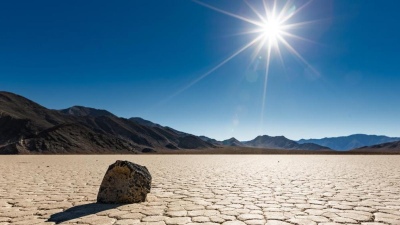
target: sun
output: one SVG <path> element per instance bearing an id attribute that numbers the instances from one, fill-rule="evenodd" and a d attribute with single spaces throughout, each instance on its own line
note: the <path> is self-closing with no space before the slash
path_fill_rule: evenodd
<path id="1" fill-rule="evenodd" d="M 267 21 L 265 21 L 261 29 L 260 30 L 262 36 L 263 34 L 264 39 L 270 40 L 274 45 L 276 45 L 279 38 L 281 38 L 284 28 L 280 22 L 275 18 L 272 18 Z"/>
<path id="2" fill-rule="evenodd" d="M 244 32 L 243 34 L 257 34 L 256 37 L 232 55 L 235 56 L 250 47 L 256 46 L 254 55 L 259 55 L 263 53 L 261 51 L 266 49 L 263 54 L 266 54 L 266 59 L 269 60 L 272 55 L 270 54 L 272 49 L 275 48 L 279 58 L 282 59 L 280 47 L 281 46 L 289 50 L 289 52 L 299 58 L 303 63 L 308 64 L 289 42 L 288 39 L 296 39 L 308 41 L 308 40 L 293 33 L 294 28 L 298 28 L 312 21 L 294 22 L 294 16 L 304 9 L 307 4 L 297 7 L 292 0 L 264 0 L 254 1 L 250 5 L 250 1 L 244 0 L 244 2 L 251 10 L 257 18 L 248 17 L 232 13 L 215 7 L 198 0 L 192 0 L 195 2 L 210 9 L 243 21 L 248 23 L 254 27 Z M 261 4 L 256 5 L 255 2 L 260 2 Z M 268 48 L 263 48 L 264 45 Z"/>

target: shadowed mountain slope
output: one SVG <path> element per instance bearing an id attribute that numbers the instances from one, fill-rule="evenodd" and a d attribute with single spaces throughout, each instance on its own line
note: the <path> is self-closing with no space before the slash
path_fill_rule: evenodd
<path id="1" fill-rule="evenodd" d="M 200 138 L 204 141 L 214 145 L 222 145 L 222 142 L 215 139 L 210 138 L 205 136 L 199 136 L 199 138 Z"/>
<path id="2" fill-rule="evenodd" d="M 101 110 L 80 106 L 76 106 L 62 110 L 50 110 L 30 100 L 18 95 L 7 92 L 0 92 L 0 153 L 6 154 L 29 153 L 138 153 L 145 149 L 151 148 L 158 149 L 182 149 L 211 148 L 215 146 L 202 140 L 196 136 L 177 131 L 171 128 L 159 126 L 147 126 L 128 119 L 120 118 L 105 110 Z"/>
<path id="3" fill-rule="evenodd" d="M 153 127 L 162 127 L 161 125 L 154 123 L 148 120 L 142 119 L 144 118 L 136 117 L 131 117 L 133 118 L 129 118 L 129 120 L 137 123 L 137 124 Z"/>

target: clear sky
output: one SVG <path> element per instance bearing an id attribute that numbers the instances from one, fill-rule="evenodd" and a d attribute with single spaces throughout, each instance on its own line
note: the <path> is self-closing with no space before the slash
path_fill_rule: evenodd
<path id="1" fill-rule="evenodd" d="M 255 27 L 248 23 L 216 11 L 192 1 L 177 0 L 173 1 L 158 0 L 116 1 L 26 1 L 19 0 L 0 2 L 0 89 L 22 95 L 48 108 L 61 109 L 76 105 L 105 109 L 121 117 L 140 117 L 187 132 L 219 139 L 234 137 L 240 140 L 249 140 L 260 134 L 283 135 L 291 139 L 328 137 L 361 133 L 400 136 L 399 120 L 400 110 L 399 98 L 400 94 L 400 2 L 396 0 L 388 1 L 343 0 L 331 1 L 313 1 L 292 17 L 290 22 L 315 21 L 295 28 L 291 32 L 311 41 L 304 41 L 294 38 L 286 39 L 309 64 L 304 63 L 288 50 L 282 47 L 283 65 L 275 53 L 271 56 L 264 109 L 262 104 L 265 72 L 265 55 L 261 54 L 252 62 L 253 47 L 248 49 L 186 89 L 192 82 L 212 69 L 247 43 L 255 38 L 254 34 L 237 35 Z M 245 2 L 228 0 L 220 1 L 203 0 L 208 4 L 244 17 L 258 19 Z M 262 13 L 263 8 L 259 1 L 251 0 L 250 4 Z M 293 1 L 297 9 L 305 5 L 307 1 Z"/>

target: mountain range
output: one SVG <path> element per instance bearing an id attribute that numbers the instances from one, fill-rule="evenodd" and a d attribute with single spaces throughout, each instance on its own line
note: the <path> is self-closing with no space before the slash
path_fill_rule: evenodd
<path id="1" fill-rule="evenodd" d="M 400 141 L 400 138 L 396 137 L 389 137 L 381 135 L 376 135 L 356 134 L 347 136 L 316 139 L 302 139 L 298 141 L 299 144 L 312 143 L 328 147 L 332 149 L 341 151 L 345 151 L 362 147 L 367 146 L 377 145 L 390 142 Z"/>
<path id="2" fill-rule="evenodd" d="M 203 140 L 210 143 L 210 144 L 227 146 L 236 147 L 250 147 L 261 148 L 274 149 L 297 150 L 306 150 L 310 151 L 321 150 L 330 150 L 330 148 L 312 143 L 308 143 L 300 144 L 283 136 L 275 136 L 261 135 L 263 136 L 258 136 L 254 139 L 249 141 L 240 141 L 233 137 L 229 139 L 221 141 L 218 141 L 214 139 L 203 136 L 199 136 Z"/>
<path id="3" fill-rule="evenodd" d="M 127 119 L 118 117 L 105 110 L 101 110 L 80 106 L 75 106 L 67 109 L 59 110 L 54 110 L 48 109 L 30 100 L 18 95 L 7 92 L 0 92 L 0 153 L 6 154 L 54 153 L 135 153 L 156 151 L 158 149 L 181 149 L 214 148 L 215 146 L 202 140 L 196 136 L 177 131 L 168 127 L 143 125 L 144 121 L 138 122 L 138 118 Z"/>
<path id="4" fill-rule="evenodd" d="M 399 138 L 392 138 L 384 136 L 356 134 L 344 137 L 302 140 L 294 141 L 282 136 L 275 136 L 261 135 L 250 141 L 239 141 L 233 137 L 226 140 L 220 141 L 204 136 L 197 136 L 149 121 L 139 117 L 125 118 L 118 117 L 108 111 L 81 106 L 74 106 L 66 109 L 58 110 L 48 109 L 24 97 L 8 92 L 0 92 L 0 154 L 33 154 L 38 153 L 43 154 L 47 153 L 54 154 L 60 153 L 64 154 L 79 153 L 118 153 L 129 154 L 149 152 L 195 149 L 207 149 L 211 150 L 221 147 L 279 149 L 289 150 L 324 151 L 334 150 L 377 151 L 381 149 L 385 151 L 400 151 L 400 145 Z M 371 146 L 366 148 L 357 149 L 364 146 Z"/>
<path id="5" fill-rule="evenodd" d="M 254 139 L 249 141 L 240 141 L 234 138 L 231 138 L 226 140 L 220 141 L 203 136 L 199 136 L 205 141 L 216 145 L 220 145 L 236 147 L 249 147 L 273 149 L 298 150 L 306 150 L 310 151 L 321 150 L 326 150 L 347 151 L 352 150 L 356 152 L 360 152 L 368 149 L 367 152 L 383 150 L 383 152 L 394 151 L 400 152 L 400 138 L 390 137 L 379 135 L 356 134 L 347 136 L 331 138 L 314 139 L 295 141 L 289 139 L 283 136 L 270 136 L 266 135 L 258 136 Z"/>
<path id="6" fill-rule="evenodd" d="M 330 148 L 320 145 L 312 143 L 304 143 L 300 144 L 283 136 L 278 136 L 274 137 L 266 135 L 261 135 L 263 136 L 258 136 L 254 139 L 250 141 L 246 141 L 242 143 L 245 145 L 251 147 L 267 148 L 278 149 L 285 149 L 302 150 L 306 149 L 307 150 L 329 150 Z"/>

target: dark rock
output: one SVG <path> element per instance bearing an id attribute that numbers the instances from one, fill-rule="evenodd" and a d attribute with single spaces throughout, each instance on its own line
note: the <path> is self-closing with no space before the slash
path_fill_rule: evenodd
<path id="1" fill-rule="evenodd" d="M 97 198 L 97 201 L 101 203 L 124 204 L 133 203 L 137 203 L 145 201 L 147 195 L 150 191 L 152 178 L 151 175 L 145 166 L 143 166 L 127 161 L 117 160 L 114 164 L 110 165 L 105 175 L 101 184 Z"/>

